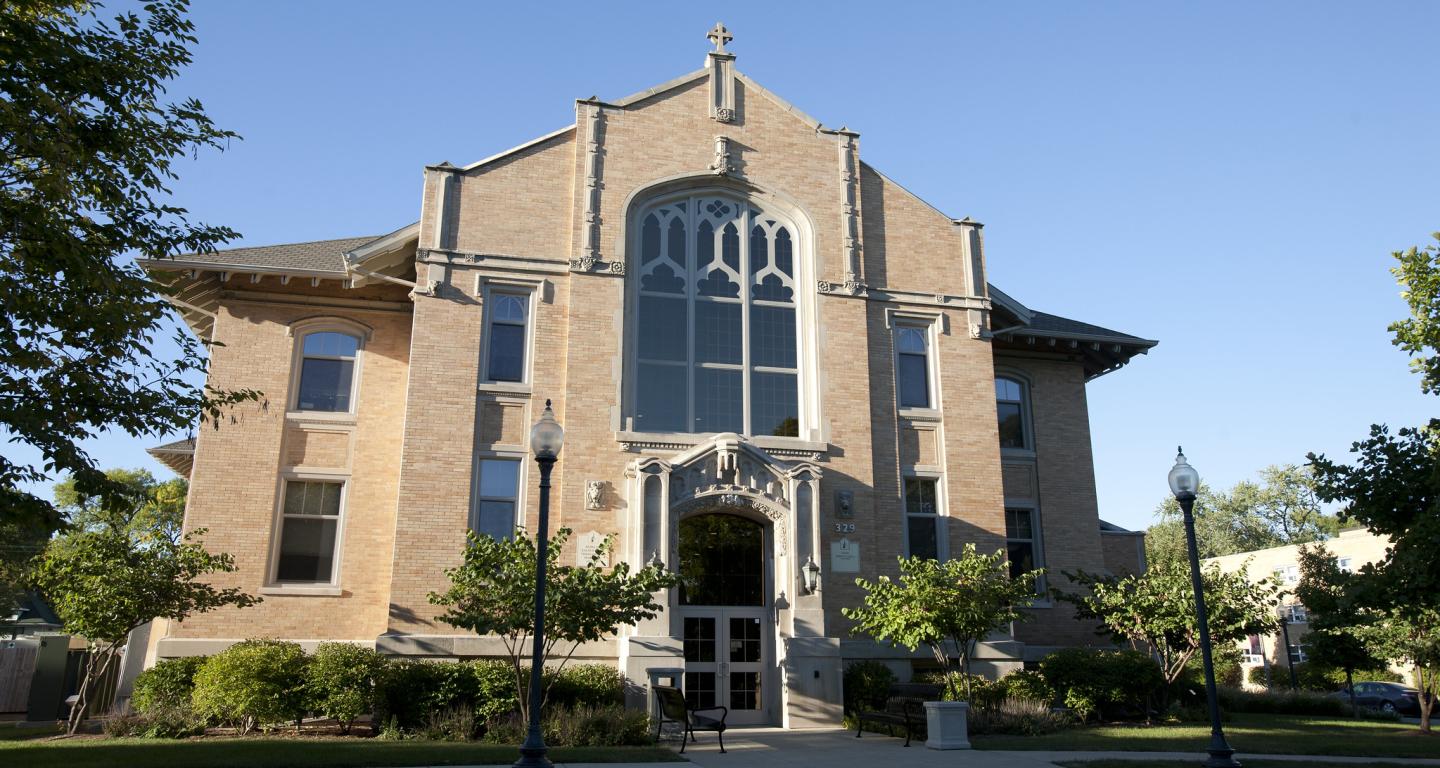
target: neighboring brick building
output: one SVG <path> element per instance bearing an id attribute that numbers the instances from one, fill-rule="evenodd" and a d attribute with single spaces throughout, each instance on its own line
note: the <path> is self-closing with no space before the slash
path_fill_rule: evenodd
<path id="1" fill-rule="evenodd" d="M 1105 544 L 1097 511 L 1085 386 L 1156 343 L 1030 309 L 987 284 L 980 223 L 947 217 L 860 160 L 857 133 L 823 126 L 737 71 L 721 30 L 704 68 L 621 101 L 577 100 L 575 124 L 469 166 L 427 166 L 419 222 L 385 236 L 225 251 L 147 265 L 176 284 L 176 302 L 197 334 L 214 342 L 210 385 L 263 390 L 265 399 L 195 438 L 187 528 L 208 528 L 207 544 L 236 556 L 240 569 L 222 581 L 266 596 L 256 608 L 216 611 L 154 633 L 159 656 L 209 653 L 243 637 L 349 640 L 407 656 L 466 657 L 498 653 L 499 643 L 445 626 L 425 597 L 459 559 L 467 527 L 501 535 L 538 514 L 526 435 L 549 398 L 568 435 L 555 473 L 554 524 L 573 528 L 578 541 L 617 535 L 619 560 L 703 563 L 720 577 L 670 596 L 666 613 L 580 655 L 617 663 L 640 690 L 656 677 L 680 674 L 692 696 L 731 704 L 731 720 L 799 726 L 839 722 L 842 664 L 856 658 L 884 658 L 908 673 L 908 654 L 850 635 L 840 609 L 861 600 L 853 578 L 897 572 L 897 555 L 947 556 L 969 542 L 1059 571 L 1141 569 L 1140 547 Z M 979 649 L 986 669 L 1005 670 L 1055 647 L 1098 641 L 1060 606 L 1040 605 L 1034 619 Z M 812 560 L 821 570 L 819 591 L 808 593 L 801 570 Z M 183 468 L 184 445 L 161 454 Z"/>

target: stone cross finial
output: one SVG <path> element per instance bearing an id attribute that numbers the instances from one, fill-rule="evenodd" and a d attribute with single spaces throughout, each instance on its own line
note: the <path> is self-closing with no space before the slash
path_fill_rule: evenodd
<path id="1" fill-rule="evenodd" d="M 715 26 L 707 35 L 707 39 L 711 41 L 716 47 L 715 53 L 726 53 L 725 45 L 734 39 L 722 23 L 717 22 Z"/>

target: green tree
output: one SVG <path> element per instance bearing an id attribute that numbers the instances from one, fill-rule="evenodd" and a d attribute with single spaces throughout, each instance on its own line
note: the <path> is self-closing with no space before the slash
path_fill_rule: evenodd
<path id="1" fill-rule="evenodd" d="M 899 558 L 900 574 L 896 581 L 883 574 L 874 582 L 858 577 L 855 583 L 866 591 L 861 608 L 842 608 L 842 613 L 855 622 L 850 634 L 865 633 L 880 641 L 901 645 L 913 652 L 921 645 L 927 646 L 946 673 L 947 693 L 954 699 L 958 694 L 947 644 L 956 650 L 968 700 L 971 695 L 971 662 L 977 643 L 996 629 L 1029 617 L 1021 610 L 1035 600 L 1034 584 L 1044 570 L 1029 571 L 1012 578 L 1003 550 L 989 555 L 978 553 L 974 544 L 966 544 L 960 556 L 942 562 L 926 558 Z"/>
<path id="2" fill-rule="evenodd" d="M 0 455 L 0 519 L 21 519 L 55 530 L 60 516 L 48 501 L 22 488 L 58 473 L 69 474 L 81 494 L 123 497 L 125 488 L 107 478 L 81 444 L 105 430 L 117 430 L 133 436 L 160 436 L 215 417 L 229 404 L 258 396 L 255 392 L 212 392 L 192 383 L 205 367 L 204 348 L 177 327 L 164 296 L 168 289 L 148 278 L 130 255 L 160 258 L 186 252 L 208 251 L 236 236 L 227 228 L 193 223 L 169 198 L 177 161 L 206 148 L 222 149 L 236 134 L 215 127 L 197 100 L 166 101 L 165 88 L 190 61 L 194 37 L 186 0 L 152 0 L 105 20 L 99 14 L 99 3 L 58 0 L 16 0 L 0 4 L 0 287 L 5 333 L 0 334 L 0 429 L 41 457 L 33 462 Z M 173 331 L 174 355 L 156 344 Z"/>
<path id="3" fill-rule="evenodd" d="M 1396 608 L 1380 615 L 1380 620 L 1368 624 L 1359 630 L 1363 639 L 1378 650 L 1378 655 L 1395 663 L 1412 667 L 1414 685 L 1422 694 L 1419 699 L 1420 709 L 1420 732 L 1430 733 L 1436 695 L 1440 695 L 1440 634 L 1436 628 L 1440 626 L 1440 612 L 1432 608 L 1408 607 Z"/>
<path id="4" fill-rule="evenodd" d="M 201 579 L 213 573 L 235 571 L 233 557 L 208 553 L 197 539 L 204 531 L 196 531 L 179 542 L 158 533 L 127 530 L 106 526 L 91 530 L 83 529 L 68 532 L 54 539 L 35 563 L 30 578 L 63 622 L 65 632 L 86 638 L 91 651 L 82 675 L 78 701 L 70 713 L 69 733 L 73 734 L 88 712 L 88 696 L 94 683 L 107 673 L 132 631 L 157 617 L 179 621 L 191 615 L 226 606 L 246 607 L 260 601 L 234 588 L 217 588 Z"/>
<path id="5" fill-rule="evenodd" d="M 543 661 L 560 658 L 545 688 L 547 692 L 581 643 L 602 640 L 624 626 L 655 617 L 662 606 L 656 599 L 657 592 L 677 585 L 677 577 L 662 567 L 647 565 L 633 573 L 624 561 L 606 570 L 614 538 L 606 538 L 585 566 L 560 565 L 559 557 L 572 531 L 561 527 L 548 543 Z M 429 593 L 429 602 L 447 609 L 440 619 L 448 624 L 483 635 L 497 634 L 504 643 L 515 677 L 515 688 L 523 716 L 528 717 L 528 685 L 524 663 L 529 657 L 534 627 L 537 551 L 535 542 L 520 528 L 511 539 L 497 539 L 469 531 L 462 564 L 445 572 L 451 583 L 446 591 Z M 555 653 L 561 643 L 569 646 L 561 656 Z"/>
<path id="6" fill-rule="evenodd" d="M 1260 470 L 1259 482 L 1243 480 L 1227 491 L 1216 491 L 1202 482 L 1194 509 L 1197 543 L 1202 559 L 1290 544 L 1301 544 L 1324 540 L 1339 531 L 1339 518 L 1324 512 L 1311 467 L 1292 465 L 1273 465 Z M 1167 497 L 1155 512 L 1160 521 L 1146 532 L 1147 562 L 1184 561 L 1188 558 L 1181 510 L 1173 497 Z"/>
<path id="7" fill-rule="evenodd" d="M 1083 590 L 1072 594 L 1056 590 L 1056 597 L 1075 606 L 1077 618 L 1098 620 L 1098 633 L 1110 635 L 1116 642 L 1127 642 L 1133 650 L 1147 650 L 1155 656 L 1168 685 L 1181 677 L 1189 660 L 1200 650 L 1200 635 L 1188 562 L 1164 561 L 1150 564 L 1145 573 L 1120 577 L 1095 575 L 1083 572 L 1064 574 Z M 1278 627 L 1275 609 L 1279 588 L 1267 578 L 1252 584 L 1245 569 L 1226 574 L 1213 564 L 1201 570 L 1209 632 L 1215 647 L 1237 643 L 1252 634 L 1268 634 Z"/>
<path id="8" fill-rule="evenodd" d="M 106 527 L 165 536 L 172 540 L 180 540 L 189 483 L 181 477 L 159 482 L 147 469 L 117 469 L 106 470 L 108 480 L 124 489 L 121 495 L 84 495 L 78 488 L 74 478 L 68 477 L 56 484 L 54 489 L 55 505 L 69 529 L 94 529 Z"/>
<path id="9" fill-rule="evenodd" d="M 1354 703 L 1353 680 L 1355 671 L 1384 666 L 1384 660 L 1377 656 L 1365 629 L 1379 618 L 1373 612 L 1356 603 L 1354 592 L 1355 576 L 1340 569 L 1338 563 L 1322 543 L 1311 547 L 1301 547 L 1299 551 L 1300 579 L 1294 590 L 1295 596 L 1307 609 L 1310 629 L 1305 636 L 1309 664 L 1343 670 L 1353 708 Z"/>
<path id="10" fill-rule="evenodd" d="M 1408 249 L 1391 253 L 1398 263 L 1391 270 L 1402 288 L 1401 295 L 1409 307 L 1411 317 L 1391 324 L 1388 329 L 1393 333 L 1392 343 L 1406 351 L 1411 357 L 1411 368 L 1421 375 L 1421 390 L 1428 394 L 1440 394 L 1440 356 L 1435 355 L 1440 346 L 1440 248 L 1433 244 L 1424 247 L 1414 246 Z M 1432 233 L 1432 238 L 1440 243 L 1440 232 Z"/>

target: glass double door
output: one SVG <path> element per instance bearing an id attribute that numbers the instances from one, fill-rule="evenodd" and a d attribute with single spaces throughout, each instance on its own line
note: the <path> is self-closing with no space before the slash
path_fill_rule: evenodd
<path id="1" fill-rule="evenodd" d="M 684 692 L 688 703 L 692 708 L 724 706 L 729 709 L 727 724 L 740 725 L 770 723 L 766 703 L 769 692 L 767 682 L 767 612 L 765 608 L 745 607 L 685 608 L 681 609 L 683 619 L 683 645 L 685 665 Z"/>

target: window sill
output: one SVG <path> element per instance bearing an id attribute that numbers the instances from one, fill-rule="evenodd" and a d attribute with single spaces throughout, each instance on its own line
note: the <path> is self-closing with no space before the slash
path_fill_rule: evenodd
<path id="1" fill-rule="evenodd" d="M 259 588 L 260 595 L 280 596 L 305 596 L 328 597 L 343 596 L 343 591 L 339 586 L 329 585 L 274 585 Z"/>
<path id="2" fill-rule="evenodd" d="M 937 422 L 942 420 L 942 415 L 940 409 L 930 408 L 901 408 L 897 409 L 898 416 L 911 421 L 922 422 Z"/>
<path id="3" fill-rule="evenodd" d="M 357 414 L 347 412 L 298 411 L 286 411 L 286 420 L 331 424 L 339 426 L 354 426 L 357 422 Z"/>
<path id="4" fill-rule="evenodd" d="M 1031 449 L 1002 448 L 1001 453 L 1002 459 L 1029 459 L 1034 460 L 1036 457 L 1036 452 Z"/>
<path id="5" fill-rule="evenodd" d="M 665 433 L 617 432 L 613 436 L 617 442 L 643 448 L 672 449 L 681 450 L 708 442 L 721 433 Z M 775 451 L 801 453 L 827 453 L 830 447 L 826 442 L 811 441 L 793 437 L 781 437 L 761 435 L 744 437 L 746 441 L 768 451 Z"/>
<path id="6" fill-rule="evenodd" d="M 520 394 L 528 395 L 532 393 L 532 385 L 522 382 L 481 382 L 477 388 L 479 392 L 486 393 L 497 393 Z"/>
<path id="7" fill-rule="evenodd" d="M 1029 609 L 1049 609 L 1054 607 L 1054 604 L 1052 600 L 1048 598 L 1037 599 L 1028 606 Z"/>

